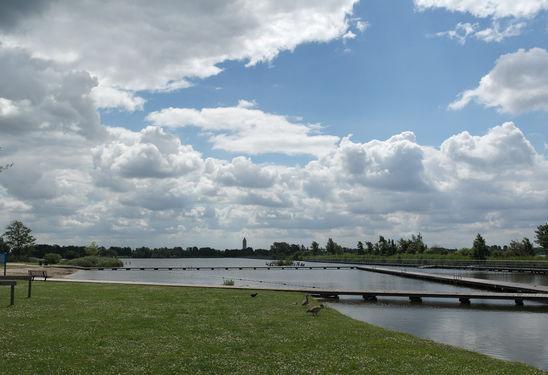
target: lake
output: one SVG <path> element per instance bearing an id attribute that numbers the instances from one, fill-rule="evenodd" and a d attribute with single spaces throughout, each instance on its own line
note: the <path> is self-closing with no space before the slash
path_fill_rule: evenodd
<path id="1" fill-rule="evenodd" d="M 447 269 L 425 269 L 415 268 L 414 270 L 422 272 L 445 274 L 452 274 L 475 278 L 495 280 L 520 283 L 524 283 L 543 286 L 548 286 L 548 275 L 536 274 L 525 272 L 505 272 L 487 271 L 469 270 Z"/>
<path id="2" fill-rule="evenodd" d="M 513 301 L 473 301 L 471 306 L 460 306 L 457 300 L 427 299 L 421 304 L 410 304 L 407 299 L 389 298 L 380 298 L 378 303 L 366 303 L 357 297 L 345 297 L 337 302 L 330 302 L 329 306 L 352 318 L 390 329 L 406 332 L 417 336 L 483 353 L 497 358 L 523 362 L 548 370 L 548 305 L 529 302 L 523 307 L 515 307 Z M 88 280 L 126 281 L 188 284 L 193 285 L 222 285 L 225 279 L 234 280 L 236 286 L 256 288 L 314 288 L 417 290 L 444 291 L 470 291 L 466 288 L 357 270 L 287 270 L 244 270 L 156 271 L 152 270 L 88 271 L 81 270 L 69 276 L 73 279 Z M 266 260 L 235 258 L 181 258 L 177 259 L 124 259 L 124 265 L 130 267 L 172 267 L 265 266 Z M 468 276 L 547 285 L 548 277 L 540 275 L 517 274 L 453 270 L 429 270 L 419 271 L 459 274 Z M 321 265 L 321 263 L 305 263 L 309 265 Z"/>

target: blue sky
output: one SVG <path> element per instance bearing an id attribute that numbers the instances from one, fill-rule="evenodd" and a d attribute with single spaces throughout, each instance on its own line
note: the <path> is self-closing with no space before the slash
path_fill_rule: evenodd
<path id="1" fill-rule="evenodd" d="M 422 144 L 437 146 L 450 135 L 465 131 L 478 135 L 505 121 L 515 121 L 540 153 L 544 151 L 544 144 L 548 143 L 545 113 L 501 114 L 496 109 L 474 104 L 459 111 L 448 110 L 447 105 L 455 99 L 458 93 L 476 86 L 479 78 L 491 70 L 500 55 L 514 52 L 521 48 L 548 47 L 546 14 L 542 13 L 528 23 L 527 29 L 522 35 L 491 43 L 471 38 L 462 45 L 448 38 L 435 36 L 438 32 L 451 29 L 459 22 L 479 22 L 487 27 L 490 21 L 441 9 L 418 11 L 412 2 L 361 1 L 354 8 L 353 15 L 369 23 L 369 27 L 355 39 L 344 42 L 339 39 L 326 43 L 311 43 L 298 46 L 294 51 L 283 51 L 273 61 L 246 68 L 246 61 L 230 61 L 221 63 L 224 72 L 206 79 L 195 79 L 191 88 L 168 93 L 143 93 L 147 101 L 143 111 L 131 113 L 110 110 L 101 112 L 105 124 L 120 125 L 133 129 L 144 127 L 147 113 L 169 107 L 183 107 L 198 108 L 236 105 L 239 99 L 255 100 L 263 111 L 302 118 L 305 122 L 321 124 L 326 127 L 325 132 L 343 137 L 351 133 L 354 140 L 364 142 L 374 139 L 385 139 L 396 133 L 412 130 Z M 186 129 L 179 134 L 206 155 L 227 157 L 229 154 L 213 150 L 193 129 Z M 292 163 L 280 154 L 267 157 L 254 156 L 263 163 L 272 160 Z"/>
<path id="2" fill-rule="evenodd" d="M 383 236 L 400 238 L 421 232 L 429 244 L 467 247 L 478 232 L 494 244 L 533 236 L 534 228 L 548 219 L 548 37 L 548 0 L 477 0 L 417 0 L 393 1 L 343 0 L 239 1 L 118 2 L 107 5 L 94 0 L 63 2 L 49 1 L 0 3 L 0 164 L 15 163 L 0 175 L 0 227 L 17 218 L 30 226 L 40 242 L 84 244 L 93 241 L 106 245 L 193 246 L 238 247 L 244 235 L 252 247 L 266 247 L 278 240 L 307 244 L 314 240 L 324 244 L 329 236 L 347 247 Z"/>

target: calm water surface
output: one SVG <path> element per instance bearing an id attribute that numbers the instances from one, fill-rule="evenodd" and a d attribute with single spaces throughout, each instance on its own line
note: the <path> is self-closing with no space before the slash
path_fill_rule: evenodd
<path id="1" fill-rule="evenodd" d="M 443 269 L 425 269 L 415 268 L 414 270 L 422 272 L 426 272 L 444 274 L 452 274 L 484 279 L 531 284 L 543 286 L 548 286 L 548 275 L 514 272 L 479 271 L 469 270 Z"/>
<path id="2" fill-rule="evenodd" d="M 342 298 L 338 303 L 328 303 L 331 307 L 350 317 L 383 327 L 409 333 L 417 336 L 483 353 L 502 359 L 525 362 L 548 371 L 548 306 L 526 302 L 526 307 L 515 307 L 513 301 L 472 301 L 472 305 L 461 307 L 457 300 L 427 299 L 420 305 L 410 304 L 407 299 L 389 298 L 379 299 L 379 303 L 363 303 L 361 298 Z M 309 288 L 372 289 L 450 291 L 465 291 L 471 289 L 436 283 L 356 270 L 287 270 L 250 270 L 150 271 L 78 271 L 69 277 L 74 279 L 124 281 L 138 281 L 200 285 L 222 285 L 224 279 L 234 280 L 236 286 L 287 288 L 305 287 Z M 244 266 L 265 266 L 265 260 L 233 258 L 188 258 L 184 259 L 125 259 L 123 265 L 131 267 L 187 267 Z M 420 271 L 459 274 L 475 277 L 548 285 L 547 277 L 538 275 L 452 270 L 430 270 Z M 319 263 L 309 263 L 309 265 L 322 265 Z"/>

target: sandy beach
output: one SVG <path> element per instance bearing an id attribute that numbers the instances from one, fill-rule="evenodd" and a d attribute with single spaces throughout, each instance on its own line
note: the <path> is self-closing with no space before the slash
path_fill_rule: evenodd
<path id="1" fill-rule="evenodd" d="M 29 270 L 45 270 L 49 277 L 61 278 L 70 274 L 74 273 L 77 269 L 70 268 L 50 266 L 42 266 L 34 264 L 18 263 L 7 263 L 7 275 L 14 275 L 12 276 L 21 275 L 27 275 Z M 4 273 L 2 269 L 0 272 Z"/>

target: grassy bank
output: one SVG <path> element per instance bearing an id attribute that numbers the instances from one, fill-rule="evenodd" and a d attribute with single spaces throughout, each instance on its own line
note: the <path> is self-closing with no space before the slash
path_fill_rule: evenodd
<path id="1" fill-rule="evenodd" d="M 325 254 L 305 257 L 304 259 L 332 261 L 349 261 L 360 262 L 380 260 L 401 261 L 429 260 L 436 261 L 466 261 L 477 262 L 478 260 L 459 254 L 433 254 L 429 253 L 415 254 L 400 254 L 388 256 L 374 255 L 361 255 L 350 253 L 344 253 L 342 254 Z M 532 256 L 528 257 L 487 257 L 486 261 L 508 262 L 517 261 L 523 261 L 541 263 L 548 263 L 548 258 L 541 256 Z"/>
<path id="2" fill-rule="evenodd" d="M 243 373 L 297 374 L 302 373 L 446 374 L 537 374 L 542 372 L 520 364 L 501 361 L 482 355 L 420 339 L 406 334 L 396 333 L 350 319 L 330 309 L 323 310 L 318 318 L 309 317 L 300 303 L 302 296 L 297 294 L 260 291 L 256 298 L 251 298 L 247 291 L 169 287 L 37 282 L 33 287 L 33 299 L 24 299 L 25 288 L 18 285 L 16 305 L 9 308 L 5 292 L 0 295 L 0 370 L 1 374 L 148 373 L 160 374 Z"/>

